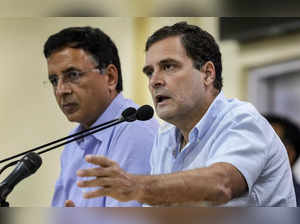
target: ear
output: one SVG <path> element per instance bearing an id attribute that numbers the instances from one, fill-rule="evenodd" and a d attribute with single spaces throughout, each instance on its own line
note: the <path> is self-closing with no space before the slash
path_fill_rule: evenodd
<path id="1" fill-rule="evenodd" d="M 216 77 L 216 73 L 214 63 L 211 61 L 209 61 L 205 63 L 202 68 L 203 68 L 203 70 L 205 74 L 204 83 L 206 86 L 213 85 L 214 82 Z"/>
<path id="2" fill-rule="evenodd" d="M 116 88 L 118 81 L 118 71 L 115 65 L 111 64 L 110 64 L 106 67 L 105 72 L 108 78 L 107 83 L 108 81 L 108 88 L 112 91 L 116 90 Z"/>

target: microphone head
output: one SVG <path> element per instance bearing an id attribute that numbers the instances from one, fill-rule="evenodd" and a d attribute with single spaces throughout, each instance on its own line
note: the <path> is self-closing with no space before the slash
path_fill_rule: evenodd
<path id="1" fill-rule="evenodd" d="M 25 169 L 27 170 L 28 174 L 29 175 L 30 175 L 36 172 L 36 170 L 40 167 L 42 163 L 42 159 L 41 158 L 37 153 L 33 152 L 30 152 L 26 154 L 19 162 L 24 168 Z"/>
<path id="2" fill-rule="evenodd" d="M 5 200 L 7 196 L 20 181 L 27 177 L 36 172 L 36 170 L 40 167 L 42 163 L 42 159 L 41 158 L 37 153 L 33 152 L 28 152 L 23 158 L 19 160 L 15 168 L 12 172 L 5 180 L 0 183 L 0 198 L 1 200 Z"/>
<path id="3" fill-rule="evenodd" d="M 137 111 L 136 115 L 136 119 L 139 120 L 143 121 L 151 119 L 153 116 L 154 112 L 153 108 L 149 105 L 144 105 L 140 107 Z"/>
<path id="4" fill-rule="evenodd" d="M 122 117 L 125 121 L 130 122 L 135 121 L 137 119 L 136 116 L 137 110 L 135 108 L 131 107 L 130 107 L 126 109 L 122 112 Z"/>

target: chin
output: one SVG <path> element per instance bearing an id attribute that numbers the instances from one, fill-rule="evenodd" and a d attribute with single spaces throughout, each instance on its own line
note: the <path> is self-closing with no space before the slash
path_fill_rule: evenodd
<path id="1" fill-rule="evenodd" d="M 76 116 L 76 113 L 73 113 L 73 114 L 66 115 L 67 119 L 71 122 L 74 122 L 81 123 L 82 118 L 81 120 L 80 118 L 77 114 Z"/>
<path id="2" fill-rule="evenodd" d="M 165 121 L 170 122 L 174 116 L 174 115 L 173 111 L 161 110 L 162 111 L 157 111 L 157 114 L 159 118 Z"/>
<path id="3" fill-rule="evenodd" d="M 72 122 L 81 123 L 78 119 L 71 118 L 67 117 L 68 121 Z"/>

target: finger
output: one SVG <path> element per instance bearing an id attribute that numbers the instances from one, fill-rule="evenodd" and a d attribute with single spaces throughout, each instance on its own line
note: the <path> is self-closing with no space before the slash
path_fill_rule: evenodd
<path id="1" fill-rule="evenodd" d="M 103 167 L 107 167 L 112 166 L 116 164 L 114 161 L 108 159 L 108 158 L 101 156 L 89 155 L 88 154 L 85 158 L 87 162 L 97 165 L 99 165 Z"/>
<path id="2" fill-rule="evenodd" d="M 113 185 L 117 184 L 116 183 L 116 181 L 110 178 L 102 177 L 100 178 L 96 178 L 92 180 L 81 181 L 77 182 L 77 186 L 82 188 L 91 187 L 107 187 Z"/>
<path id="3" fill-rule="evenodd" d="M 75 203 L 71 200 L 66 200 L 64 204 L 65 207 L 75 207 Z"/>
<path id="4" fill-rule="evenodd" d="M 95 191 L 92 191 L 84 193 L 83 196 L 83 197 L 87 199 L 92 198 L 98 197 L 109 196 L 110 190 L 105 188 L 102 188 Z"/>
<path id="5" fill-rule="evenodd" d="M 97 168 L 83 169 L 77 171 L 77 176 L 82 177 L 104 177 L 108 175 L 106 170 L 104 168 L 100 167 L 95 167 Z"/>

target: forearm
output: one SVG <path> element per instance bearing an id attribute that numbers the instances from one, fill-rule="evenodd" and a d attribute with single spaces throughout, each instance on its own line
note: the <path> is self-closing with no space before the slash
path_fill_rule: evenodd
<path id="1" fill-rule="evenodd" d="M 140 185 L 139 192 L 137 195 L 137 201 L 151 205 L 163 205 L 167 206 L 172 205 L 181 205 L 197 202 L 207 202 L 213 204 L 222 204 L 227 202 L 232 199 L 233 195 L 232 189 L 230 181 L 224 173 L 226 173 L 220 168 L 210 167 L 208 168 L 202 168 L 163 175 L 143 176 L 135 176 L 136 182 Z"/>
<path id="2" fill-rule="evenodd" d="M 124 202 L 135 200 L 141 203 L 152 205 L 162 205 L 166 206 L 175 205 L 187 205 L 197 203 L 223 204 L 235 197 L 239 196 L 247 191 L 247 185 L 245 180 L 239 171 L 234 167 L 227 163 L 216 163 L 208 167 L 168 174 L 148 176 L 143 176 L 130 174 L 121 169 L 118 164 L 104 157 L 98 156 L 87 156 L 85 160 L 100 167 L 77 171 L 77 175 L 81 177 L 97 177 L 94 179 L 86 181 L 81 181 L 76 184 L 80 187 L 100 187 L 98 190 L 85 193 L 84 198 L 90 198 L 108 196 Z"/>

